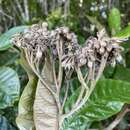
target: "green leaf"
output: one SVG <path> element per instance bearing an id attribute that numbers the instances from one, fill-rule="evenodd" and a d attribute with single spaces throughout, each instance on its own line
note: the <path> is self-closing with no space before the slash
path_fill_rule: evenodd
<path id="1" fill-rule="evenodd" d="M 125 81 L 130 82 L 130 69 L 126 68 L 122 66 L 117 66 L 113 75 L 113 78 L 118 80 L 122 80 Z"/>
<path id="2" fill-rule="evenodd" d="M 28 26 L 17 26 L 19 27 L 15 27 L 6 32 L 0 36 L 0 51 L 6 50 L 7 49 L 13 45 L 11 43 L 10 40 L 14 34 L 21 32 L 22 32 L 26 29 L 27 29 Z"/>
<path id="3" fill-rule="evenodd" d="M 102 120 L 107 118 L 107 117 L 111 116 L 116 113 L 120 111 L 121 108 L 124 103 L 130 103 L 130 83 L 121 81 L 120 80 L 116 80 L 106 79 L 107 80 L 102 80 L 97 83 L 96 88 L 92 95 L 91 95 L 90 99 L 84 108 L 79 111 L 78 114 L 79 116 L 84 117 L 90 121 L 98 120 Z"/>
<path id="4" fill-rule="evenodd" d="M 12 127 L 8 121 L 4 116 L 0 116 L 0 130 L 16 130 L 16 129 Z"/>
<path id="5" fill-rule="evenodd" d="M 90 122 L 95 121 L 99 121 L 107 118 L 119 112 L 124 104 L 125 103 L 130 103 L 130 83 L 118 80 L 105 79 L 98 82 L 94 91 L 90 97 L 90 98 L 84 107 L 80 109 L 77 113 L 68 119 L 68 125 L 69 127 L 73 126 L 74 122 L 75 122 L 78 120 L 80 121 L 80 125 L 87 121 Z M 71 101 L 72 100 L 71 98 L 73 97 L 70 97 Z M 69 102 L 70 100 L 66 101 Z"/>
<path id="6" fill-rule="evenodd" d="M 5 67 L 1 67 L 0 70 L 0 109 L 3 109 L 9 106 L 11 106 L 15 103 L 14 102 L 18 100 L 20 91 L 20 84 L 17 73 L 13 70 L 11 68 Z"/>
<path id="7" fill-rule="evenodd" d="M 115 34 L 114 36 L 117 37 L 122 38 L 126 38 L 130 37 L 130 26 L 128 26 L 126 27 L 120 31 Z"/>
<path id="8" fill-rule="evenodd" d="M 116 8 L 112 8 L 114 9 L 111 9 L 108 20 L 109 27 L 112 35 L 113 35 L 118 32 L 121 28 L 121 16 L 120 11 Z"/>
<path id="9" fill-rule="evenodd" d="M 13 49 L 15 48 L 10 48 L 12 49 L 9 49 L 5 51 L 0 51 L 0 60 L 1 58 L 0 62 L 0 66 L 8 66 L 14 64 L 19 57 L 19 53 L 16 53 Z"/>
<path id="10" fill-rule="evenodd" d="M 29 80 L 26 86 L 23 91 L 19 101 L 18 112 L 18 116 L 16 120 L 16 122 L 20 130 L 33 130 L 35 126 L 34 127 L 33 112 L 33 106 L 34 102 L 35 94 L 37 83 L 37 78 L 35 74 L 33 73 L 28 64 L 23 57 L 23 54 L 21 57 L 21 64 L 27 73 L 28 75 Z"/>

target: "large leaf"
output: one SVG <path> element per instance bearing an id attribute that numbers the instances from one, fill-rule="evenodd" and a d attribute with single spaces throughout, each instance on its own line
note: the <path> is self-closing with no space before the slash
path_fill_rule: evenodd
<path id="1" fill-rule="evenodd" d="M 16 72 L 10 68 L 6 67 L 1 67 L 0 70 L 0 109 L 3 109 L 9 106 L 12 106 L 14 102 L 18 100 L 19 99 L 20 87 L 19 79 Z"/>
<path id="2" fill-rule="evenodd" d="M 34 104 L 34 119 L 36 130 L 57 130 L 58 124 L 57 126 L 58 122 L 58 112 L 57 105 L 53 96 L 47 88 L 42 84 L 40 80 L 39 80 L 36 91 L 36 94 Z M 45 63 L 45 64 L 42 74 L 44 78 L 46 83 L 50 88 L 54 89 L 55 87 L 53 76 L 51 63 L 50 63 L 48 59 L 47 59 Z"/>
<path id="3" fill-rule="evenodd" d="M 33 130 L 35 126 L 34 127 L 33 112 L 33 107 L 35 95 L 35 92 L 37 84 L 37 78 L 36 76 L 32 71 L 23 57 L 23 55 L 21 59 L 21 64 L 27 73 L 28 75 L 29 80 L 26 87 L 24 89 L 20 98 L 18 110 L 18 116 L 16 120 L 16 122 L 20 130 Z"/>
<path id="4" fill-rule="evenodd" d="M 118 32 L 114 35 L 115 37 L 126 38 L 130 37 L 130 26 L 128 26 L 126 27 L 120 31 Z"/>
<path id="5" fill-rule="evenodd" d="M 4 116 L 0 116 L 0 130 L 17 130 L 15 128 L 10 125 L 10 124 Z"/>
<path id="6" fill-rule="evenodd" d="M 121 16 L 120 11 L 116 8 L 112 8 L 114 9 L 111 9 L 108 20 L 109 27 L 112 34 L 113 35 L 118 32 L 121 28 Z"/>
<path id="7" fill-rule="evenodd" d="M 119 112 L 124 104 L 125 103 L 130 103 L 130 83 L 118 80 L 114 80 L 106 79 L 98 82 L 94 91 L 89 100 L 83 108 L 81 109 L 72 117 L 68 119 L 68 123 L 66 124 L 70 127 L 68 128 L 75 127 L 74 126 L 74 122 L 77 122 L 77 119 L 80 123 L 80 125 L 87 121 L 97 121 L 105 119 Z M 64 126 L 66 128 L 67 128 L 69 127 Z M 68 101 L 69 103 L 69 100 Z"/>
<path id="8" fill-rule="evenodd" d="M 0 36 L 0 51 L 5 50 L 12 46 L 11 42 L 10 41 L 13 35 L 20 32 L 22 32 L 29 26 L 17 26 L 19 27 L 15 27 L 6 32 Z"/>

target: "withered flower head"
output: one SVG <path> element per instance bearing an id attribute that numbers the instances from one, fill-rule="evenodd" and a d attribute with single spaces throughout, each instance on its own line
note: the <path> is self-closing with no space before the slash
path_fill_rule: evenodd
<path id="1" fill-rule="evenodd" d="M 36 57 L 37 58 L 43 57 L 42 56 L 42 54 L 46 52 L 47 48 L 48 45 L 50 41 L 49 42 L 50 33 L 47 29 L 47 23 L 43 23 L 42 25 L 38 24 L 35 24 L 31 26 L 22 33 L 15 35 L 13 39 L 13 43 L 17 46 L 21 48 L 26 49 L 29 51 L 32 51 Z"/>
<path id="2" fill-rule="evenodd" d="M 61 61 L 61 65 L 66 69 L 69 68 L 67 69 L 75 68 L 75 66 L 80 67 L 84 66 L 85 64 L 88 68 L 92 68 L 94 64 L 97 65 L 97 63 L 100 64 L 102 58 L 106 53 L 109 57 L 106 57 L 107 63 L 113 64 L 114 63 L 121 60 L 121 53 L 123 49 L 123 48 L 118 44 L 128 39 L 114 38 L 116 37 L 112 38 L 109 37 L 104 29 L 97 33 L 97 37 L 92 37 L 92 36 L 88 38 L 83 47 L 81 47 L 78 43 L 77 36 L 72 32 L 70 32 L 69 28 L 65 27 L 61 27 L 51 31 L 47 30 L 48 24 L 44 22 L 45 23 L 39 24 L 35 24 L 30 27 L 23 33 L 16 34 L 13 39 L 13 43 L 17 46 L 21 48 L 25 49 L 30 52 L 33 53 L 33 56 L 40 59 L 47 51 L 47 50 L 51 50 L 52 57 Z"/>

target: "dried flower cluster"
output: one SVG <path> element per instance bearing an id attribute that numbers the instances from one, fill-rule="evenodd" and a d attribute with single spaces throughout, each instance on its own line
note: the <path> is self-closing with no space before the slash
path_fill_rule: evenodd
<path id="1" fill-rule="evenodd" d="M 19 47 L 29 50 L 31 52 L 33 52 L 33 56 L 37 59 L 37 58 L 41 58 L 50 48 L 53 58 L 57 59 L 60 52 L 61 52 L 61 59 L 58 59 L 62 61 L 62 66 L 69 69 L 74 67 L 76 66 L 80 67 L 86 65 L 90 68 L 91 67 L 92 69 L 93 64 L 96 63 L 98 64 L 100 61 L 102 56 L 106 53 L 108 53 L 108 55 L 107 62 L 115 64 L 116 59 L 119 59 L 120 55 L 120 52 L 124 49 L 116 43 L 119 43 L 125 40 L 124 39 L 110 38 L 106 36 L 106 32 L 103 30 L 97 34 L 97 39 L 96 37 L 92 37 L 88 38 L 88 39 L 83 47 L 81 47 L 78 43 L 77 36 L 69 31 L 69 28 L 65 27 L 58 28 L 54 30 L 50 31 L 46 28 L 48 27 L 47 23 L 42 23 L 44 24 L 37 24 L 33 25 L 27 30 L 23 33 L 21 34 L 17 34 L 13 39 L 14 44 Z"/>
<path id="2" fill-rule="evenodd" d="M 115 64 L 118 59 L 118 62 L 121 58 L 121 52 L 123 51 L 123 47 L 121 47 L 118 43 L 122 42 L 127 39 L 111 38 L 109 38 L 106 34 L 105 30 L 103 30 L 97 34 L 97 38 L 95 37 L 89 37 L 87 41 L 86 42 L 83 47 L 76 48 L 75 51 L 72 52 L 64 55 L 64 60 L 62 64 L 65 67 L 70 67 L 74 68 L 74 66 L 76 66 L 80 67 L 86 65 L 87 65 L 88 68 L 92 68 L 95 63 L 96 67 L 101 62 L 102 56 L 107 55 L 109 55 L 105 58 L 107 58 L 107 63 L 111 64 Z"/>

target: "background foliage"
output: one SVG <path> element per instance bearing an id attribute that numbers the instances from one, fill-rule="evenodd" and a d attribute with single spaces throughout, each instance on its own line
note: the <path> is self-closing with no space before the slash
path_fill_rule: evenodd
<path id="1" fill-rule="evenodd" d="M 129 21 L 130 17 L 130 1 L 128 0 L 65 0 L 0 0 L 0 130 L 16 130 L 18 129 L 15 122 L 15 119 L 17 115 L 18 104 L 19 98 L 22 92 L 28 81 L 28 76 L 22 68 L 20 64 L 20 53 L 16 48 L 11 45 L 10 39 L 15 33 L 24 31 L 28 25 L 39 22 L 46 21 L 49 23 L 49 29 L 54 28 L 58 26 L 67 26 L 78 35 L 79 43 L 83 44 L 86 38 L 87 38 L 91 35 L 95 35 L 98 30 L 105 28 L 110 36 L 126 37 L 130 37 L 130 25 Z M 64 123 L 64 130 L 80 130 L 88 128 L 93 128 L 102 129 L 108 125 L 115 117 L 115 114 L 119 112 L 124 104 L 130 104 L 130 50 L 130 39 L 127 42 L 121 45 L 124 46 L 125 50 L 123 54 L 123 59 L 122 64 L 117 65 L 113 68 L 109 66 L 105 69 L 104 75 L 104 79 L 99 82 L 95 90 L 90 99 L 88 104 L 71 118 Z M 70 88 L 73 95 L 68 98 L 66 105 L 65 111 L 67 111 L 72 105 L 78 92 L 76 89 L 78 84 L 75 79 L 74 81 L 70 81 Z M 125 130 L 130 129 L 129 126 L 130 121 L 129 118 L 129 112 L 117 127 L 116 129 L 121 130 Z"/>

